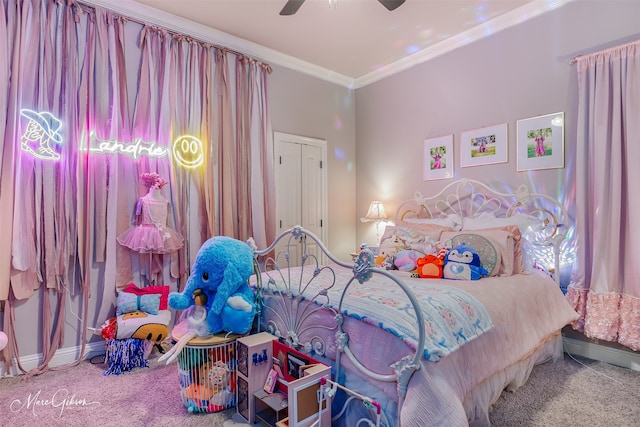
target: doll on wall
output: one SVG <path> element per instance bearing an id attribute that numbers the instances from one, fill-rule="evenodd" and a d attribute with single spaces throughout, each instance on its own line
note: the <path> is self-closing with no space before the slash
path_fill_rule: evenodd
<path id="1" fill-rule="evenodd" d="M 155 173 L 144 173 L 140 176 L 148 190 L 147 194 L 139 199 L 136 206 L 136 224 L 117 237 L 118 242 L 131 250 L 139 253 L 162 254 L 176 252 L 183 246 L 184 238 L 176 231 L 167 225 L 168 218 L 170 211 L 170 203 L 162 196 L 161 189 L 168 182 Z"/>

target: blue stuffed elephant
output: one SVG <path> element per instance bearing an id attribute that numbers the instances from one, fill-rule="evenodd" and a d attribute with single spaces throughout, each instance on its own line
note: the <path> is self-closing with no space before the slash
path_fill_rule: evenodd
<path id="1" fill-rule="evenodd" d="M 207 315 L 206 320 L 210 334 L 214 334 L 224 331 L 240 334 L 246 334 L 251 328 L 255 314 L 255 294 L 248 284 L 248 279 L 254 273 L 253 250 L 245 243 L 229 237 L 217 236 L 211 238 L 204 243 L 198 252 L 190 275 L 183 291 L 170 293 L 168 302 L 169 306 L 177 310 L 184 310 L 195 305 L 194 295 L 205 295 L 204 304 Z"/>

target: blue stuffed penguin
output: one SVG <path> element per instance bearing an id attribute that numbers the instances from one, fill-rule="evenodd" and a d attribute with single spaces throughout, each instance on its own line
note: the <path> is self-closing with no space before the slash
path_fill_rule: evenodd
<path id="1" fill-rule="evenodd" d="M 479 255 L 472 247 L 463 243 L 452 248 L 445 257 L 445 262 L 443 270 L 443 277 L 447 279 L 462 280 L 477 280 L 488 275 L 488 271 L 482 267 Z"/>

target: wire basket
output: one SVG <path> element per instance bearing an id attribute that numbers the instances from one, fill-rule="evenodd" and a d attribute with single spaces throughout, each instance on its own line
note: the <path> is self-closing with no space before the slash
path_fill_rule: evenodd
<path id="1" fill-rule="evenodd" d="M 221 411 L 235 406 L 236 373 L 235 368 L 235 338 L 228 338 L 223 335 L 195 339 L 189 342 L 182 350 L 178 356 L 178 374 L 181 398 L 188 411 L 195 413 L 204 412 L 208 413 Z"/>

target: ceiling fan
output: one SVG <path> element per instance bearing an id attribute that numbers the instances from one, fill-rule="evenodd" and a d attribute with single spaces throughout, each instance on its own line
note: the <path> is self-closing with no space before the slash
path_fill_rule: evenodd
<path id="1" fill-rule="evenodd" d="M 280 15 L 286 16 L 295 14 L 304 2 L 306 0 L 288 0 L 284 7 L 280 12 Z M 377 1 L 390 11 L 394 10 L 403 4 L 407 0 L 379 0 Z"/>

